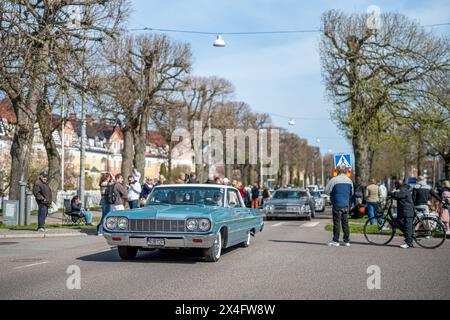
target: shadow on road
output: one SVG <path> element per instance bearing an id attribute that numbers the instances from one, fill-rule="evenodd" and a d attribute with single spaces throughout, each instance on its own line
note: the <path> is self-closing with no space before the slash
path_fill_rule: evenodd
<path id="1" fill-rule="evenodd" d="M 311 245 L 324 246 L 328 246 L 328 243 L 311 242 L 307 241 L 303 241 L 285 240 L 269 240 L 270 242 L 279 243 L 287 243 L 304 244 Z M 357 245 L 370 246 L 376 247 L 376 246 L 366 242 L 351 241 L 352 246 L 353 245 Z M 390 247 L 397 248 L 398 246 L 390 244 L 382 246 L 385 247 Z"/>
<path id="2" fill-rule="evenodd" d="M 185 264 L 189 264 L 206 263 L 202 256 L 202 250 L 160 250 L 156 249 L 151 251 L 139 251 L 137 256 L 135 259 L 126 261 L 120 258 L 116 248 L 109 251 L 97 253 L 77 258 L 77 260 L 88 262 L 111 262 L 118 263 L 116 262 L 133 263 L 162 263 Z M 233 248 L 223 249 L 222 254 L 224 256 L 239 248 L 234 247 Z"/>

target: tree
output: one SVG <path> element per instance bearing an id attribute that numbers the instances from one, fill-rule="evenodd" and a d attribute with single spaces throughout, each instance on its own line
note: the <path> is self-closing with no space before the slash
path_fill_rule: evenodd
<path id="1" fill-rule="evenodd" d="M 426 82 L 442 70 L 448 68 L 448 44 L 422 29 L 418 24 L 399 14 L 384 13 L 380 18 L 382 27 L 377 30 L 367 28 L 368 15 L 348 15 L 331 9 L 322 15 L 323 34 L 320 46 L 323 76 L 330 100 L 335 104 L 334 115 L 340 127 L 352 142 L 356 159 L 356 174 L 366 180 L 370 177 L 374 151 L 371 142 L 372 136 L 378 134 L 373 124 L 382 110 L 394 114 L 411 99 L 426 92 Z"/>
<path id="2" fill-rule="evenodd" d="M 124 137 L 124 147 L 122 151 L 122 173 L 127 177 L 133 165 L 144 175 L 145 165 L 145 151 L 150 115 L 160 112 L 164 112 L 164 105 L 157 101 L 168 91 L 173 91 L 185 73 L 189 72 L 191 64 L 191 56 L 190 45 L 174 41 L 165 35 L 157 34 L 135 37 L 128 36 L 115 41 L 105 48 L 104 56 L 109 67 L 104 78 L 106 85 L 105 91 L 114 103 L 113 113 L 117 117 L 122 117 L 122 130 Z"/>
<path id="3" fill-rule="evenodd" d="M 0 42 L 2 46 L 0 53 L 0 91 L 5 92 L 11 102 L 17 117 L 17 122 L 11 150 L 12 163 L 10 177 L 11 184 L 10 193 L 10 199 L 17 199 L 19 195 L 19 181 L 24 181 L 28 171 L 31 148 L 34 135 L 33 129 L 42 100 L 46 91 L 49 79 L 58 77 L 55 71 L 58 53 L 65 52 L 73 57 L 79 54 L 74 43 L 82 41 L 86 43 L 103 39 L 105 35 L 112 36 L 127 12 L 125 0 L 93 0 L 81 2 L 72 0 L 62 1 L 5 0 L 0 3 Z M 70 15 L 74 8 L 84 13 L 79 21 Z"/>

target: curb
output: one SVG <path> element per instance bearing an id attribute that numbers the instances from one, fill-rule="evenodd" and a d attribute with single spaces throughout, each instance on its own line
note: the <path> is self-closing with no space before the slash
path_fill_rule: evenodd
<path id="1" fill-rule="evenodd" d="M 21 239 L 40 238 L 47 238 L 68 237 L 84 237 L 89 235 L 85 233 L 62 233 L 60 234 L 31 234 L 11 235 L 0 235 L 0 239 Z"/>

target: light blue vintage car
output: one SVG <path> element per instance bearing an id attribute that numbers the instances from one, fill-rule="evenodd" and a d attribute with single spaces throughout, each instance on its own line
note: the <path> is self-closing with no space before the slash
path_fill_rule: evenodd
<path id="1" fill-rule="evenodd" d="M 188 185 L 167 185 L 155 187 L 150 195 L 146 206 L 139 209 L 110 212 L 104 220 L 104 236 L 110 245 L 118 246 L 118 251 L 121 258 L 126 260 L 135 258 L 139 250 L 147 250 L 156 248 L 163 249 L 198 248 L 203 249 L 203 254 L 206 261 L 215 262 L 219 260 L 223 248 L 239 245 L 246 247 L 250 246 L 251 237 L 264 229 L 263 215 L 259 210 L 246 208 L 238 190 L 234 188 L 218 185 L 186 184 Z"/>

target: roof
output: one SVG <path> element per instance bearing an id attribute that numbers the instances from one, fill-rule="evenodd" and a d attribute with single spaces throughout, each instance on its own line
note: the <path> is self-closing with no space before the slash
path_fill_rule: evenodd
<path id="1" fill-rule="evenodd" d="M 167 146 L 167 142 L 160 132 L 156 131 L 148 131 L 147 134 L 146 144 L 149 145 L 155 145 L 158 147 L 163 147 Z"/>

